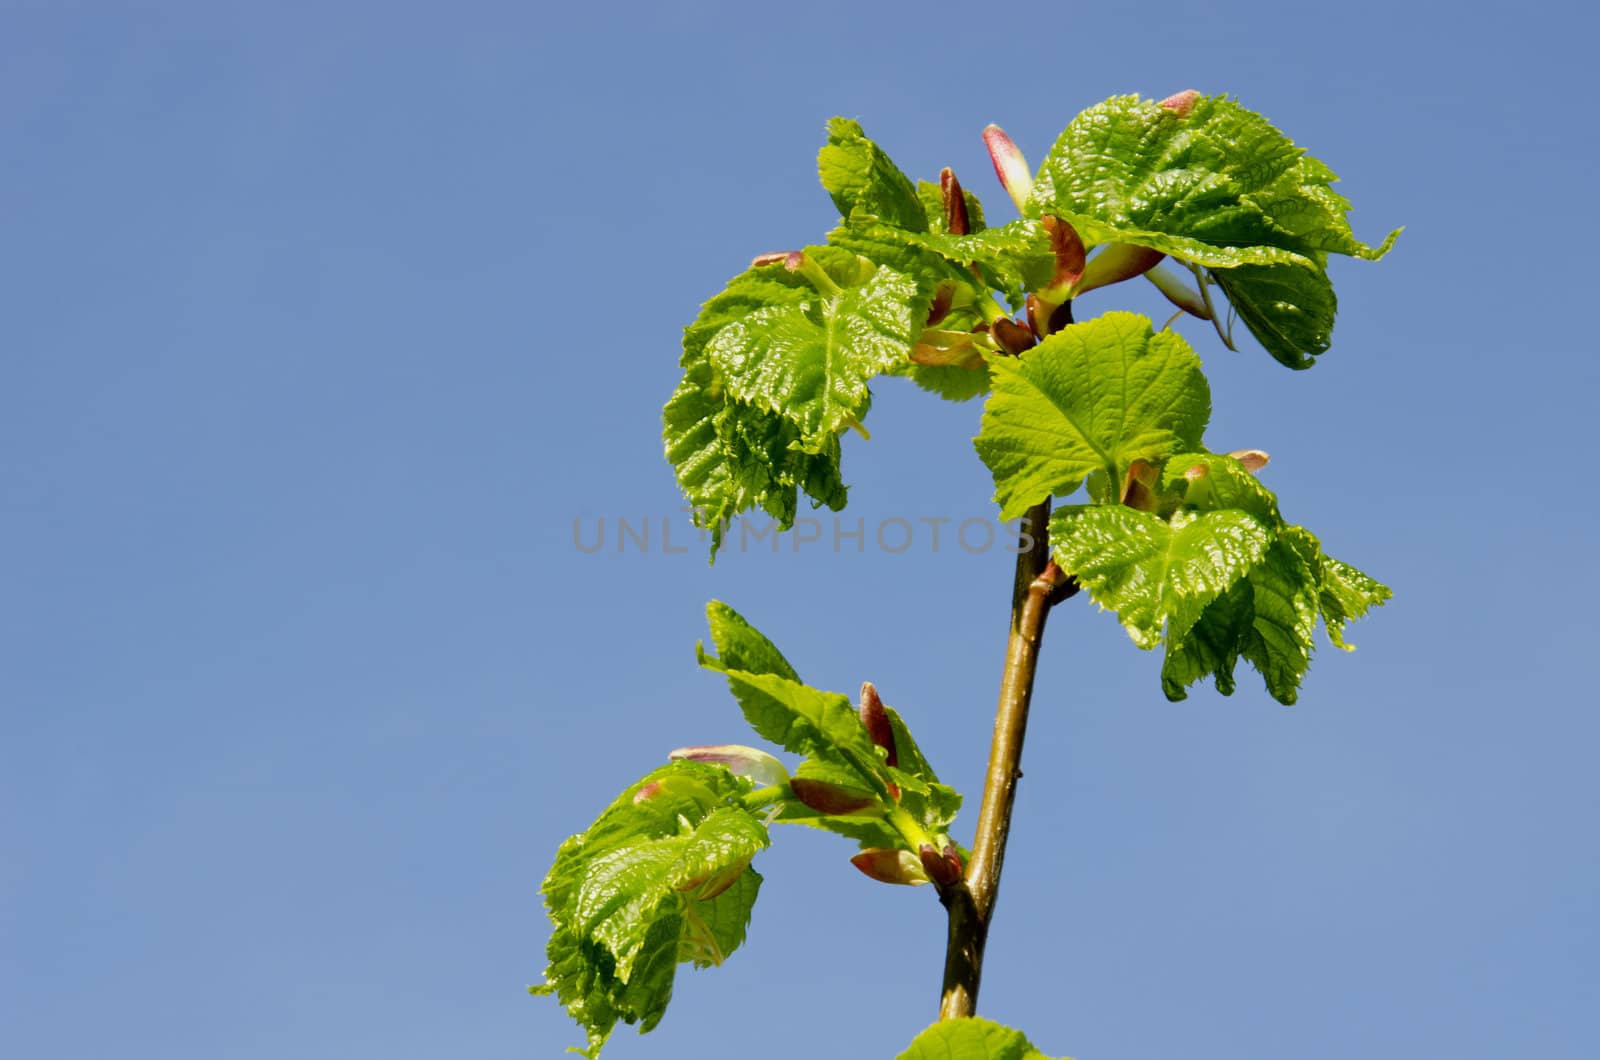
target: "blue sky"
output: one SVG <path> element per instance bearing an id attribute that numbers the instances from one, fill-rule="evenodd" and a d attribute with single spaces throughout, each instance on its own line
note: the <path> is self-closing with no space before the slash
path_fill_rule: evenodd
<path id="1" fill-rule="evenodd" d="M 1266 480 L 1333 552 L 1393 584 L 1397 600 L 1354 629 L 1357 654 L 1320 653 L 1298 707 L 1275 706 L 1245 674 L 1238 695 L 1164 702 L 1157 664 L 1082 600 L 1052 617 L 981 1006 L 1052 1054 L 1088 1059 L 1591 1056 L 1600 1030 L 1600 949 L 1593 488 L 1586 471 L 1600 371 L 1592 321 L 1593 15 L 1553 3 L 1480 14 L 1408 5 L 890 5 L 92 4 L 4 2 L 0 14 L 0 837 L 0 1042 L 24 1057 L 545 1057 L 581 1039 L 555 1003 L 523 993 L 540 976 L 546 928 L 536 889 L 557 844 L 675 745 L 748 738 L 724 688 L 693 665 L 705 600 L 723 598 L 766 630 L 813 684 L 847 691 L 873 679 L 975 811 L 1004 636 L 1010 557 L 915 543 L 906 552 L 734 549 L 710 569 L 700 553 L 578 551 L 572 524 L 682 518 L 658 434 L 682 325 L 753 253 L 816 241 L 834 218 L 812 164 L 828 116 L 854 116 L 915 176 L 951 165 L 1001 219 L 1009 214 L 977 134 L 999 121 L 1036 162 L 1072 114 L 1112 93 L 1233 92 L 1335 168 L 1363 238 L 1408 226 L 1388 260 L 1334 265 L 1342 312 L 1333 350 L 1305 374 L 1187 328 L 1213 380 L 1213 439 L 1273 452 Z M 891 1056 L 933 1015 L 944 924 L 933 894 L 870 884 L 832 836 L 779 833 L 747 946 L 720 970 L 682 975 L 667 1021 L 647 1038 L 621 1029 L 608 1058 Z M 848 520 L 988 517 L 990 484 L 970 445 L 980 405 L 945 405 L 889 379 L 876 389 L 871 442 L 847 439 Z M 1097 306 L 1152 309 L 1112 291 Z"/>

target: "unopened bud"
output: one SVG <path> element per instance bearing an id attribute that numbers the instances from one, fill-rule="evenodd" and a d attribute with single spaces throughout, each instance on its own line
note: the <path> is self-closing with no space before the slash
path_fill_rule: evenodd
<path id="1" fill-rule="evenodd" d="M 891 724 L 881 699 L 872 682 L 863 682 L 861 689 L 859 713 L 862 722 L 873 744 L 886 750 L 886 764 L 893 767 L 898 765 L 897 751 Z"/>
<path id="2" fill-rule="evenodd" d="M 1041 221 L 1050 238 L 1056 265 L 1048 290 L 1052 300 L 1058 301 L 1063 297 L 1069 297 L 1075 292 L 1084 276 L 1086 265 L 1086 252 L 1084 244 L 1078 232 L 1068 221 L 1048 214 Z"/>
<path id="3" fill-rule="evenodd" d="M 983 129 L 983 138 L 998 177 L 1019 210 L 1023 210 L 1031 194 L 1033 183 L 1031 172 L 1025 158 L 1012 140 L 999 126 L 992 124 Z"/>
<path id="4" fill-rule="evenodd" d="M 945 225 L 947 233 L 953 235 L 965 235 L 970 233 L 970 220 L 962 187 L 950 167 L 944 167 L 940 174 L 940 187 L 945 213 Z"/>
<path id="5" fill-rule="evenodd" d="M 1001 318 L 991 325 L 991 335 L 1004 351 L 1013 355 L 1019 355 L 1034 345 L 1035 341 L 1031 329 L 1023 326 L 1008 318 Z"/>
<path id="6" fill-rule="evenodd" d="M 951 885 L 961 880 L 964 869 L 959 855 L 952 846 L 947 845 L 942 852 L 938 851 L 930 844 L 922 844 L 918 851 L 920 864 L 930 880 L 941 887 Z"/>
<path id="7" fill-rule="evenodd" d="M 876 849 L 864 851 L 851 858 L 851 863 L 865 875 L 880 882 L 907 885 L 920 885 L 930 882 L 919 858 L 903 850 Z"/>
<path id="8" fill-rule="evenodd" d="M 1136 459 L 1130 463 L 1121 498 L 1123 505 L 1143 511 L 1153 511 L 1156 506 L 1155 486 L 1159 476 L 1156 467 L 1142 459 Z"/>
<path id="9" fill-rule="evenodd" d="M 1202 95 L 1197 90 L 1189 89 L 1174 94 L 1161 101 L 1160 106 L 1181 118 L 1186 118 L 1192 111 Z"/>
<path id="10" fill-rule="evenodd" d="M 1257 449 L 1242 449 L 1231 451 L 1228 455 L 1240 461 L 1251 474 L 1257 473 L 1269 463 L 1270 457 L 1267 452 Z"/>
<path id="11" fill-rule="evenodd" d="M 1111 244 L 1104 247 L 1087 262 L 1075 293 L 1081 294 L 1091 290 L 1124 281 L 1147 272 L 1158 264 L 1165 255 L 1161 252 L 1145 247 L 1128 244 Z"/>
<path id="12" fill-rule="evenodd" d="M 953 304 L 954 290 L 953 285 L 942 284 L 936 289 L 930 304 L 925 324 L 928 327 L 935 326 L 947 316 Z"/>
<path id="13" fill-rule="evenodd" d="M 809 808 L 828 816 L 841 816 L 879 809 L 878 798 L 870 792 L 816 779 L 798 777 L 790 781 L 790 787 L 796 799 Z"/>
<path id="14" fill-rule="evenodd" d="M 722 765 L 737 775 L 750 779 L 759 787 L 767 787 L 783 783 L 788 780 L 788 772 L 781 761 L 774 756 L 758 749 L 739 745 L 707 745 L 676 749 L 668 754 L 670 760 L 683 760 Z"/>
<path id="15" fill-rule="evenodd" d="M 804 254 L 799 251 L 789 251 L 787 252 L 773 252 L 761 254 L 752 259 L 751 269 L 774 264 L 782 264 L 790 271 L 795 271 L 799 269 Z"/>

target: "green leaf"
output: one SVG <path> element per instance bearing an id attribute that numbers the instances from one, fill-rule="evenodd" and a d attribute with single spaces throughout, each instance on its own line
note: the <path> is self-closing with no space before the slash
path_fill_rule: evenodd
<path id="1" fill-rule="evenodd" d="M 1316 619 L 1320 611 L 1334 644 L 1348 649 L 1342 637 L 1343 624 L 1390 597 L 1390 590 L 1358 571 L 1323 554 L 1316 538 L 1303 528 L 1279 523 L 1275 542 L 1246 576 L 1205 607 L 1191 626 L 1169 637 L 1162 672 L 1163 687 L 1168 699 L 1183 700 L 1188 686 L 1210 675 L 1219 692 L 1228 696 L 1235 690 L 1234 667 L 1241 656 L 1262 674 L 1268 692 L 1282 704 L 1293 705 L 1310 663 Z"/>
<path id="2" fill-rule="evenodd" d="M 1151 246 L 1202 264 L 1223 264 L 1203 259 L 1204 248 L 1277 248 L 1304 257 L 1324 249 L 1376 259 L 1392 245 L 1393 235 L 1378 249 L 1356 241 L 1345 217 L 1349 204 L 1330 189 L 1335 175 L 1316 159 L 1311 159 L 1265 119 L 1225 96 L 1199 97 L 1185 117 L 1138 96 L 1122 96 L 1087 109 L 1070 123 L 1041 165 L 1029 203 L 1029 215 L 1049 213 L 1096 222 L 1120 234 L 1116 241 Z M 1127 237 L 1135 233 L 1157 234 L 1194 242 L 1190 253 Z M 1079 231 L 1086 241 L 1100 242 L 1106 233 Z"/>
<path id="3" fill-rule="evenodd" d="M 780 414 L 800 428 L 799 446 L 805 452 L 820 453 L 835 442 L 838 431 L 861 421 L 871 402 L 868 380 L 906 360 L 927 312 L 927 301 L 911 278 L 881 266 L 857 284 L 814 293 L 805 303 L 759 308 L 718 330 L 706 347 L 707 356 L 737 401 Z"/>
<path id="4" fill-rule="evenodd" d="M 783 674 L 763 650 L 752 653 L 750 633 L 760 637 L 734 610 L 715 601 L 708 609 L 712 638 L 721 657 L 707 654 L 702 646 L 697 649 L 700 665 L 724 675 L 749 724 L 760 736 L 794 753 L 849 767 L 861 785 L 879 796 L 887 792 L 877 753 L 850 700 L 841 694 L 821 691 L 802 684 L 792 670 Z M 754 660 L 764 667 L 758 672 L 736 669 L 734 662 Z"/>
<path id="5" fill-rule="evenodd" d="M 1283 535 L 1307 562 L 1316 577 L 1318 604 L 1331 642 L 1341 650 L 1352 651 L 1355 646 L 1344 641 L 1343 630 L 1348 623 L 1364 616 L 1372 607 L 1380 606 L 1392 597 L 1392 590 L 1359 570 L 1324 553 L 1317 538 L 1302 527 L 1287 527 Z"/>
<path id="6" fill-rule="evenodd" d="M 1334 252 L 1374 261 L 1387 253 L 1400 232 L 1397 228 L 1376 248 L 1356 239 L 1346 217 L 1351 204 L 1330 187 L 1337 177 L 1325 164 L 1307 155 L 1266 120 L 1224 96 L 1201 97 L 1184 117 L 1154 102 L 1125 95 L 1088 109 L 1070 124 L 1042 164 L 1029 203 L 1029 215 L 1053 213 L 1073 223 L 1086 243 L 1119 242 L 1149 247 L 1208 268 L 1257 339 L 1279 362 L 1303 369 L 1330 345 L 1336 302 L 1325 269 L 1326 254 Z"/>
<path id="7" fill-rule="evenodd" d="M 1210 273 L 1250 331 L 1270 355 L 1292 369 L 1311 368 L 1315 357 L 1329 349 L 1338 300 L 1324 268 L 1313 264 L 1282 264 L 1265 266 L 1249 265 Z"/>
<path id="8" fill-rule="evenodd" d="M 654 771 L 624 792 L 584 833 L 565 840 L 541 889 L 554 927 L 547 949 L 546 982 L 530 989 L 536 994 L 555 994 L 588 1035 L 584 1055 L 596 1057 L 619 1020 L 651 1030 L 666 1012 L 678 962 L 689 961 L 701 966 L 720 963 L 741 943 L 761 879 L 748 864 L 769 842 L 764 823 L 739 801 L 752 785 L 722 768 L 690 762 L 675 762 Z"/>
<path id="9" fill-rule="evenodd" d="M 663 410 L 665 452 L 685 495 L 695 509 L 696 525 L 712 530 L 712 555 L 718 550 L 726 523 L 741 512 L 764 508 L 784 530 L 792 526 L 797 510 L 797 491 L 804 490 L 818 503 L 839 511 L 846 503 L 847 492 L 840 475 L 837 439 L 811 454 L 800 449 L 800 429 L 779 414 L 736 401 L 704 353 L 706 346 L 718 331 L 760 309 L 803 305 L 814 293 L 807 280 L 777 264 L 747 270 L 704 306 L 696 321 L 685 330 L 682 359 L 686 374 Z"/>
<path id="10" fill-rule="evenodd" d="M 985 1019 L 973 1017 L 943 1020 L 932 1025 L 917 1036 L 907 1050 L 898 1055 L 897 1060 L 1052 1060 L 1033 1046 L 1021 1032 Z"/>
<path id="11" fill-rule="evenodd" d="M 818 164 L 820 179 L 844 218 L 859 214 L 878 218 L 891 225 L 921 232 L 928 229 L 929 221 L 916 187 L 876 144 L 865 136 L 859 122 L 836 116 L 828 124 L 828 143 L 819 151 Z"/>
<path id="12" fill-rule="evenodd" d="M 1145 649 L 1155 647 L 1168 625 L 1172 636 L 1182 636 L 1209 604 L 1259 563 L 1273 538 L 1269 529 L 1245 511 L 1176 512 L 1169 523 L 1153 514 L 1117 505 L 1063 507 L 1052 516 L 1050 531 L 1052 554 L 1063 570 L 1073 575 L 1102 609 L 1114 610 L 1136 644 Z"/>
<path id="13" fill-rule="evenodd" d="M 750 726 L 764 738 L 805 758 L 793 775 L 862 792 L 878 800 L 878 810 L 839 815 L 821 813 L 794 801 L 782 804 L 777 820 L 827 829 L 858 841 L 864 849 L 889 848 L 917 849 L 911 840 L 919 827 L 936 846 L 949 841 L 948 831 L 962 803 L 960 793 L 941 783 L 897 711 L 885 706 L 896 751 L 897 766 L 888 766 L 884 750 L 875 746 L 851 701 L 843 695 L 807 687 L 772 643 L 729 606 L 716 601 L 708 606 L 708 621 L 718 656 L 698 650 L 700 664 L 724 675 Z"/>
<path id="14" fill-rule="evenodd" d="M 1072 494 L 1092 471 L 1105 471 L 1114 489 L 1124 481 L 1129 464 L 1136 459 L 1156 459 L 1181 448 L 1196 448 L 1210 412 L 1210 394 L 1197 357 L 1181 337 L 1171 332 L 1152 333 L 1148 318 L 1118 311 L 1056 332 L 1019 358 L 997 357 L 992 360 L 993 392 L 986 404 L 976 448 L 993 476 L 1002 519 L 1016 518 L 1047 496 Z"/>

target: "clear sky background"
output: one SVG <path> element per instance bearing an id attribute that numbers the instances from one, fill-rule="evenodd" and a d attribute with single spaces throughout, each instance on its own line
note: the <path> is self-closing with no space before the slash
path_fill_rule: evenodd
<path id="1" fill-rule="evenodd" d="M 1035 163 L 1075 112 L 1113 93 L 1233 92 L 1339 171 L 1362 238 L 1408 227 L 1387 261 L 1333 265 L 1342 311 L 1333 349 L 1310 373 L 1287 372 L 1249 342 L 1229 354 L 1203 325 L 1181 324 L 1211 372 L 1216 443 L 1272 451 L 1266 481 L 1333 552 L 1393 584 L 1397 599 L 1353 630 L 1358 653 L 1320 652 L 1298 707 L 1274 705 L 1249 671 L 1235 697 L 1161 698 L 1158 663 L 1082 600 L 1052 617 L 981 1006 L 1050 1053 L 1087 1060 L 1594 1057 L 1600 1035 L 1594 436 L 1595 18 L 1579 4 L 848 5 L 0 3 L 0 1052 L 30 1058 L 553 1057 L 582 1037 L 555 1003 L 523 992 L 541 977 L 546 924 L 536 891 L 557 844 L 675 745 L 752 739 L 720 681 L 693 664 L 706 599 L 725 599 L 770 634 L 813 684 L 849 692 L 868 677 L 906 714 L 931 760 L 977 804 L 1004 638 L 1011 557 L 916 541 L 906 552 L 732 549 L 712 569 L 690 540 L 658 435 L 682 326 L 754 253 L 815 242 L 835 217 L 812 162 L 829 115 L 855 116 L 914 177 L 948 165 L 1007 219 L 978 131 L 999 121 Z M 672 1010 L 650 1037 L 620 1028 L 608 1058 L 889 1057 L 934 1015 L 944 921 L 932 891 L 881 887 L 854 872 L 842 839 L 780 831 L 746 947 L 719 970 L 681 974 Z M 988 517 L 990 481 L 969 445 L 980 414 L 888 379 L 875 388 L 871 441 L 845 440 L 850 520 Z M 572 526 L 652 519 L 652 551 L 580 553 Z M 1115 289 L 1079 306 L 1156 309 Z"/>

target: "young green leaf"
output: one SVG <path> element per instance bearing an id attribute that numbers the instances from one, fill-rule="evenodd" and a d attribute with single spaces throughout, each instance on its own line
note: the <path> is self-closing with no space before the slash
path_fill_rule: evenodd
<path id="1" fill-rule="evenodd" d="M 907 360 L 926 314 L 928 301 L 912 278 L 884 266 L 861 278 L 833 276 L 829 289 L 815 291 L 804 303 L 759 308 L 718 330 L 707 345 L 706 354 L 735 400 L 779 414 L 799 427 L 799 447 L 806 452 L 820 453 L 834 442 L 839 431 L 861 422 L 870 404 L 869 380 Z"/>
<path id="2" fill-rule="evenodd" d="M 1303 257 L 1324 250 L 1375 259 L 1385 254 L 1398 232 L 1374 249 L 1354 238 L 1345 215 L 1350 205 L 1330 189 L 1335 176 L 1324 164 L 1310 158 L 1264 118 L 1225 96 L 1196 97 L 1185 113 L 1136 96 L 1122 96 L 1087 109 L 1070 123 L 1040 167 L 1029 204 L 1029 214 L 1057 213 L 1076 223 L 1078 217 L 1095 220 L 1118 232 L 1155 233 L 1184 240 L 1191 253 L 1174 246 L 1154 247 L 1206 265 L 1205 248 L 1279 248 Z M 1119 242 L 1153 245 L 1134 238 L 1118 238 Z M 1085 232 L 1085 240 L 1101 241 Z"/>
<path id="3" fill-rule="evenodd" d="M 1029 205 L 1029 214 L 1055 213 L 1074 224 L 1086 241 L 1139 244 L 1210 269 L 1254 335 L 1278 361 L 1302 369 L 1329 346 L 1336 302 L 1324 268 L 1328 252 L 1372 260 L 1383 257 L 1399 234 L 1398 228 L 1375 248 L 1356 239 L 1346 217 L 1350 204 L 1330 187 L 1337 177 L 1325 164 L 1307 155 L 1260 116 L 1224 96 L 1191 95 L 1178 107 L 1130 96 L 1114 98 L 1085 111 L 1068 126 L 1039 170 Z"/>
<path id="4" fill-rule="evenodd" d="M 898 1055 L 897 1060 L 1052 1060 L 1033 1046 L 1021 1032 L 982 1018 L 972 1017 L 943 1020 L 934 1024 L 917 1036 L 907 1050 Z"/>
<path id="5" fill-rule="evenodd" d="M 752 785 L 723 768 L 681 760 L 659 768 L 625 791 L 584 833 L 564 841 L 542 888 L 554 930 L 547 946 L 546 982 L 530 989 L 536 994 L 555 994 L 587 1034 L 586 1056 L 596 1057 L 618 1021 L 641 1024 L 641 1031 L 651 1030 L 666 1013 L 677 963 L 720 964 L 741 942 L 761 880 L 748 863 L 769 841 L 764 823 L 739 801 Z"/>
<path id="6" fill-rule="evenodd" d="M 1016 518 L 1043 498 L 1072 494 L 1090 473 L 1103 470 L 1114 488 L 1120 488 L 1132 460 L 1154 460 L 1181 448 L 1197 448 L 1210 411 L 1210 394 L 1197 357 L 1181 337 L 1171 332 L 1152 333 L 1149 319 L 1134 314 L 1117 312 L 1058 331 L 1019 358 L 996 357 L 991 363 L 995 387 L 986 405 L 975 447 L 992 474 L 1002 519 Z"/>
<path id="7" fill-rule="evenodd" d="M 775 264 L 752 268 L 731 280 L 725 290 L 706 304 L 694 323 L 685 330 L 681 362 L 686 374 L 663 410 L 665 452 L 675 471 L 681 489 L 694 508 L 696 525 L 711 529 L 713 558 L 728 520 L 743 512 L 758 507 L 770 513 L 784 530 L 793 525 L 799 489 L 837 511 L 847 502 L 847 491 L 840 476 L 837 439 L 813 453 L 800 451 L 800 428 L 777 413 L 736 401 L 706 356 L 704 347 L 719 330 L 759 309 L 802 305 L 814 292 L 803 276 Z"/>
<path id="8" fill-rule="evenodd" d="M 929 230 L 929 220 L 915 185 L 864 132 L 859 122 L 836 116 L 828 124 L 828 143 L 819 151 L 818 166 L 820 179 L 844 218 L 860 215 L 877 218 L 890 225 L 920 232 Z"/>
<path id="9" fill-rule="evenodd" d="M 1052 554 L 1063 570 L 1073 575 L 1102 609 L 1114 610 L 1136 644 L 1148 650 L 1160 642 L 1165 627 L 1180 637 L 1208 605 L 1260 562 L 1272 540 L 1270 529 L 1244 511 L 1176 512 L 1170 522 L 1152 514 L 1117 505 L 1065 506 L 1052 515 L 1050 527 Z"/>

